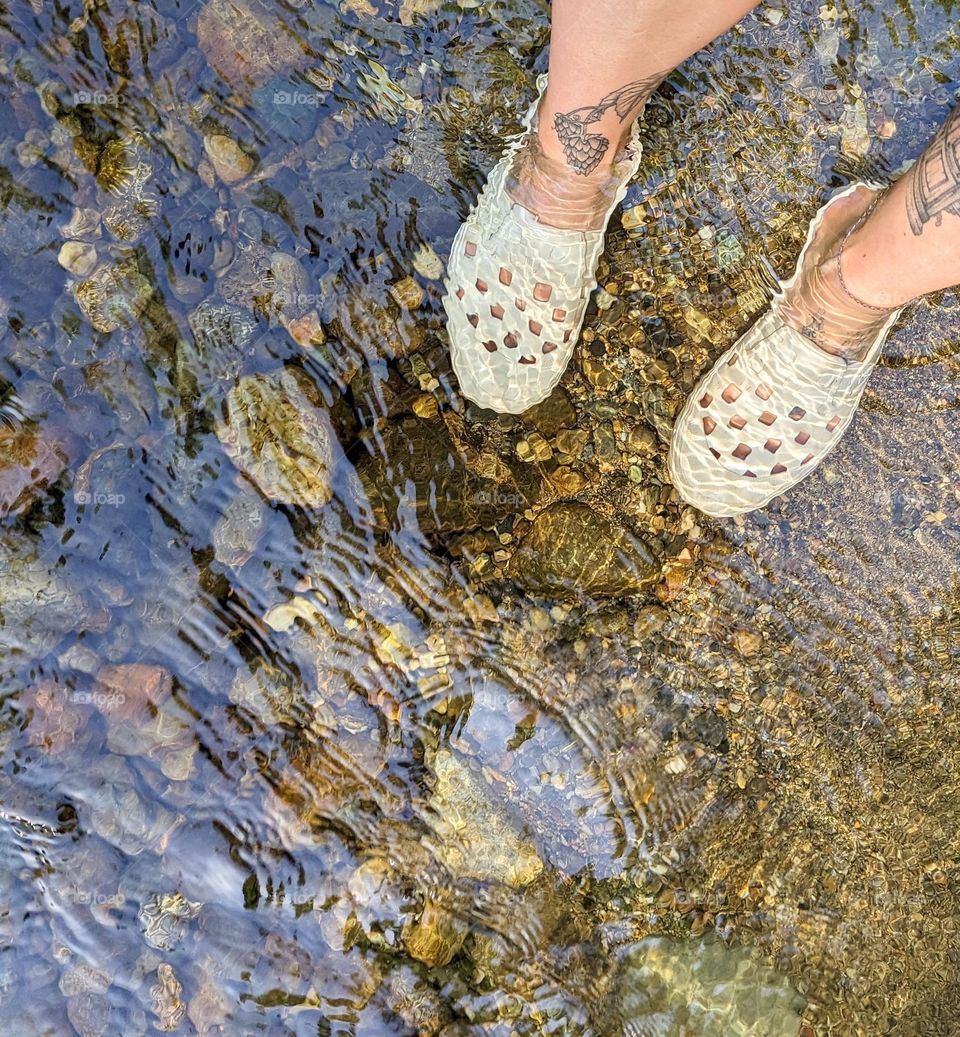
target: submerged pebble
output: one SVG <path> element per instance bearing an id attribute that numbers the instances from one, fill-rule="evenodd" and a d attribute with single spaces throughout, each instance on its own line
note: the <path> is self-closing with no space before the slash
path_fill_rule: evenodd
<path id="1" fill-rule="evenodd" d="M 619 1013 L 626 1034 L 639 1036 L 649 1032 L 650 1021 L 656 1019 L 659 1034 L 693 1032 L 702 1037 L 798 1037 L 804 1000 L 780 973 L 753 960 L 749 948 L 726 948 L 720 940 L 678 940 L 665 937 L 651 937 L 640 942 L 624 959 L 620 978 Z"/>
<path id="2" fill-rule="evenodd" d="M 157 966 L 157 982 L 150 988 L 151 1007 L 157 1022 L 157 1029 L 163 1032 L 174 1031 L 179 1027 L 187 1008 L 182 1000 L 183 988 L 170 964 L 163 962 Z"/>
<path id="3" fill-rule="evenodd" d="M 446 864 L 457 873 L 486 881 L 498 881 L 513 887 L 523 887 L 534 881 L 543 869 L 543 863 L 534 847 L 523 840 L 519 831 L 486 783 L 453 753 L 443 750 L 436 755 L 433 768 L 437 781 L 432 799 L 439 852 Z"/>
<path id="4" fill-rule="evenodd" d="M 523 586 L 534 593 L 614 595 L 629 594 L 649 589 L 660 576 L 660 568 L 646 544 L 621 525 L 614 524 L 585 505 L 577 502 L 562 502 L 550 506 L 536 517 L 510 564 L 510 572 Z"/>
<path id="5" fill-rule="evenodd" d="M 62 267 L 75 276 L 80 277 L 85 277 L 91 273 L 96 266 L 98 258 L 96 249 L 94 245 L 80 241 L 68 241 L 61 247 L 58 257 L 58 261 Z"/>
<path id="6" fill-rule="evenodd" d="M 254 160 L 230 137 L 220 134 L 214 134 L 204 138 L 204 150 L 219 178 L 226 184 L 234 184 L 250 175 L 254 167 Z"/>

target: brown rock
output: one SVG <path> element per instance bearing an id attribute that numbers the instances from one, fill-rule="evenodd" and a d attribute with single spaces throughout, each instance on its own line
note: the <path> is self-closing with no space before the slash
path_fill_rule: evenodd
<path id="1" fill-rule="evenodd" d="M 322 507 L 331 500 L 334 457 L 332 444 L 335 438 L 323 398 L 317 386 L 307 374 L 295 367 L 286 367 L 270 374 L 249 374 L 240 379 L 227 395 L 223 411 L 224 420 L 217 423 L 215 430 L 228 455 L 237 467 L 247 475 L 266 496 L 308 508 Z"/>
<path id="2" fill-rule="evenodd" d="M 522 417 L 523 424 L 538 431 L 543 435 L 549 437 L 555 435 L 561 428 L 573 426 L 576 422 L 576 411 L 568 392 L 563 387 L 557 387 L 546 400 L 526 411 Z"/>
<path id="3" fill-rule="evenodd" d="M 559 494 L 566 496 L 574 496 L 582 490 L 586 484 L 586 480 L 582 475 L 571 468 L 562 465 L 549 474 L 549 480 Z"/>
<path id="4" fill-rule="evenodd" d="M 70 459 L 69 442 L 59 439 L 55 430 L 24 426 L 12 428 L 0 422 L 0 515 L 23 511 L 32 503 L 44 488 L 56 481 Z"/>
<path id="5" fill-rule="evenodd" d="M 159 666 L 139 663 L 102 666 L 97 673 L 93 701 L 100 711 L 112 721 L 126 721 L 137 722 L 149 719 L 153 711 L 170 696 L 172 689 L 172 679 L 169 673 Z"/>
<path id="6" fill-rule="evenodd" d="M 53 754 L 60 753 L 79 738 L 89 724 L 89 711 L 74 703 L 70 691 L 53 680 L 46 680 L 24 695 L 23 706 L 33 712 L 28 729 L 30 744 L 42 747 L 47 752 Z"/>
<path id="7" fill-rule="evenodd" d="M 759 632 L 742 629 L 736 632 L 733 637 L 733 646 L 739 654 L 745 657 L 751 657 L 757 655 L 762 646 L 763 640 Z"/>
<path id="8" fill-rule="evenodd" d="M 300 317 L 287 319 L 281 314 L 281 321 L 285 326 L 288 332 L 297 344 L 303 347 L 324 345 L 326 337 L 319 315 L 316 310 L 312 310 Z"/>
<path id="9" fill-rule="evenodd" d="M 627 449 L 630 453 L 651 456 L 656 453 L 658 446 L 658 441 L 655 433 L 649 427 L 642 425 L 631 428 L 627 435 Z"/>
<path id="10" fill-rule="evenodd" d="M 467 927 L 454 916 L 450 914 L 432 900 L 426 899 L 420 916 L 414 921 L 410 921 L 403 927 L 402 938 L 404 945 L 411 956 L 429 966 L 436 967 L 448 964 L 463 944 L 467 934 Z"/>
<path id="11" fill-rule="evenodd" d="M 186 1007 L 182 1000 L 183 988 L 169 963 L 161 962 L 157 969 L 157 982 L 150 990 L 152 1010 L 157 1020 L 157 1029 L 164 1032 L 176 1030 L 182 1021 Z"/>
<path id="12" fill-rule="evenodd" d="M 440 532 L 447 534 L 493 525 L 505 516 L 517 514 L 532 506 L 541 495 L 543 479 L 538 467 L 510 459 L 496 478 L 479 477 L 463 461 L 442 421 L 410 418 L 388 425 L 383 431 L 382 452 L 363 458 L 358 464 L 357 470 L 371 506 L 378 530 L 390 528 L 400 508 L 415 508 L 420 530 L 428 535 Z"/>
<path id="13" fill-rule="evenodd" d="M 562 429 L 556 436 L 554 444 L 558 452 L 574 458 L 580 458 L 584 449 L 591 437 L 588 431 L 577 429 Z"/>
<path id="14" fill-rule="evenodd" d="M 435 396 L 428 394 L 423 394 L 413 401 L 412 408 L 413 412 L 419 417 L 425 419 L 430 419 L 436 417 L 439 407 Z"/>
<path id="15" fill-rule="evenodd" d="M 536 850 L 498 799 L 484 777 L 453 752 L 442 750 L 436 754 L 433 767 L 437 780 L 431 802 L 431 824 L 438 838 L 437 854 L 455 874 L 487 882 L 502 882 L 517 890 L 532 883 L 543 871 L 543 863 Z"/>
<path id="16" fill-rule="evenodd" d="M 412 276 L 407 276 L 389 288 L 390 293 L 402 310 L 416 310 L 424 303 L 424 290 Z"/>
<path id="17" fill-rule="evenodd" d="M 254 160 L 230 137 L 220 134 L 214 134 L 204 138 L 204 149 L 218 177 L 226 184 L 233 184 L 249 176 L 254 167 Z"/>

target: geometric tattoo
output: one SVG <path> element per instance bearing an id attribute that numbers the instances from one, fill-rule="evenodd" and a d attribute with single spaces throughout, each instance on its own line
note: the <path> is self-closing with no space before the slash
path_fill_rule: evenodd
<path id="1" fill-rule="evenodd" d="M 938 227 L 944 212 L 960 216 L 960 120 L 958 107 L 951 114 L 936 136 L 918 161 L 913 171 L 911 188 L 907 198 L 907 211 L 912 231 L 915 236 L 920 236 L 926 223 L 935 218 Z"/>
<path id="2" fill-rule="evenodd" d="M 563 147 L 568 164 L 579 174 L 587 175 L 600 163 L 610 144 L 609 138 L 601 134 L 586 132 L 589 125 L 600 120 L 610 108 L 614 108 L 622 123 L 626 121 L 651 95 L 668 73 L 662 72 L 633 82 L 609 94 L 594 106 L 587 106 L 555 115 L 554 124 L 557 135 Z"/>

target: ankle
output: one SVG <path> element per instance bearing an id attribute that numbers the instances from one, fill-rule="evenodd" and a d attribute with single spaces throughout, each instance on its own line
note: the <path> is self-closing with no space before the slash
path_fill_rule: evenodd
<path id="1" fill-rule="evenodd" d="M 875 306 L 854 295 L 847 286 L 845 268 L 838 264 L 838 249 L 834 248 L 825 255 L 805 265 L 798 283 L 780 305 L 785 321 L 827 353 L 852 361 L 861 361 L 895 307 Z"/>
<path id="2" fill-rule="evenodd" d="M 570 132 L 570 117 L 553 105 L 549 86 L 531 126 L 543 152 L 549 159 L 561 164 L 578 176 L 608 175 L 630 139 L 634 123 L 642 116 L 642 107 L 628 123 L 621 123 L 615 116 L 583 127 L 579 134 L 575 135 Z M 574 138 L 579 135 L 583 140 L 578 141 Z M 566 120 L 567 130 L 562 129 Z"/>
<path id="3" fill-rule="evenodd" d="M 577 175 L 565 161 L 556 161 L 545 154 L 538 135 L 533 133 L 524 142 L 515 155 L 506 179 L 506 191 L 513 200 L 529 211 L 543 224 L 558 229 L 589 231 L 602 229 L 606 223 L 619 181 L 611 166 L 601 166 L 586 176 Z"/>
<path id="4" fill-rule="evenodd" d="M 843 244 L 838 255 L 832 259 L 836 277 L 844 293 L 863 308 L 869 308 L 881 315 L 884 311 L 888 314 L 912 301 L 912 297 L 897 292 L 895 284 L 891 284 L 889 277 L 885 277 L 875 261 L 876 249 L 870 238 L 869 228 L 865 224 L 855 227 Z"/>

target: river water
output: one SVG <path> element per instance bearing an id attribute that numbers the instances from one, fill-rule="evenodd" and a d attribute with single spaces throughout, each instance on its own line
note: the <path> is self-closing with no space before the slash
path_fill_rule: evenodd
<path id="1" fill-rule="evenodd" d="M 953 2 L 766 4 L 668 78 L 646 110 L 642 170 L 612 224 L 597 297 L 569 373 L 549 401 L 521 418 L 498 418 L 464 403 L 450 370 L 439 298 L 449 242 L 545 68 L 548 11 L 537 2 L 217 0 L 29 0 L 0 10 L 0 388 L 0 691 L 0 1027 L 9 1035 L 650 1035 L 943 1035 L 959 1034 L 960 635 L 957 297 L 951 292 L 914 306 L 894 332 L 853 429 L 817 475 L 765 511 L 737 521 L 711 522 L 678 501 L 664 466 L 671 423 L 700 372 L 761 313 L 801 247 L 810 218 L 831 190 L 859 178 L 891 178 L 917 155 L 953 104 L 958 36 Z"/>

